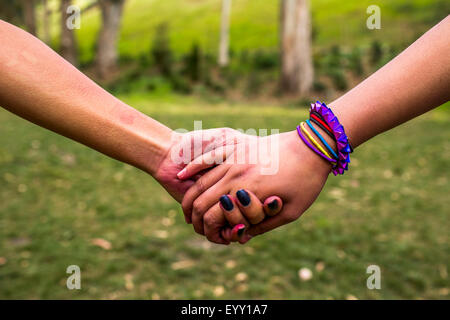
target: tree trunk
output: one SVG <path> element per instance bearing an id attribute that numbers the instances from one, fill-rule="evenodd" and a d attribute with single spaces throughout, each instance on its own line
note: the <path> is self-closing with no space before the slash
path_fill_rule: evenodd
<path id="1" fill-rule="evenodd" d="M 117 45 L 122 14 L 125 0 L 99 0 L 99 3 L 102 15 L 102 27 L 99 35 L 96 62 L 98 75 L 103 79 L 107 78 L 117 67 L 118 52 L 117 51 Z"/>
<path id="2" fill-rule="evenodd" d="M 224 67 L 228 65 L 229 61 L 229 30 L 231 7 L 231 0 L 222 0 L 222 8 L 221 23 L 220 38 L 219 53 L 218 62 L 219 66 Z"/>
<path id="3" fill-rule="evenodd" d="M 67 9 L 71 4 L 71 0 L 61 0 L 61 43 L 60 52 L 61 56 L 75 66 L 79 65 L 78 64 L 78 56 L 77 43 L 75 37 L 74 30 L 67 26 L 67 19 L 69 18 L 69 14 L 67 13 Z"/>
<path id="4" fill-rule="evenodd" d="M 282 0 L 281 9 L 281 58 L 282 62 L 281 71 L 281 80 L 282 90 L 287 93 L 303 95 L 307 94 L 312 87 L 314 76 L 311 47 L 311 22 L 309 4 L 309 0 Z"/>
<path id="5" fill-rule="evenodd" d="M 35 6 L 35 1 L 33 0 L 22 0 L 21 2 L 23 10 L 24 22 L 26 30 L 30 33 L 34 35 L 36 35 L 36 27 Z"/>
<path id="6" fill-rule="evenodd" d="M 42 0 L 43 12 L 42 20 L 43 26 L 43 39 L 46 44 L 50 45 L 51 40 L 50 27 L 50 20 L 51 10 L 49 10 L 48 5 L 48 1 L 46 0 Z"/>

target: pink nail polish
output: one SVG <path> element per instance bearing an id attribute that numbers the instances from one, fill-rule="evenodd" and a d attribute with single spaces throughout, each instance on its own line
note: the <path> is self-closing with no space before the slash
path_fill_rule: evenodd
<path id="1" fill-rule="evenodd" d="M 179 179 L 183 179 L 186 172 L 186 168 L 182 169 L 179 173 L 178 171 L 177 176 Z"/>
<path id="2" fill-rule="evenodd" d="M 236 236 L 240 239 L 244 234 L 246 228 L 244 224 L 239 224 L 234 227 L 233 227 L 232 231 L 232 235 L 238 235 Z"/>

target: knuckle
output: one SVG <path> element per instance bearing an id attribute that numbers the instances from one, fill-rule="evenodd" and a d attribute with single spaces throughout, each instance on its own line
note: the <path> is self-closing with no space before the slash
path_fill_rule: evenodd
<path id="1" fill-rule="evenodd" d="M 191 207 L 191 203 L 187 202 L 184 201 L 184 198 L 182 204 L 181 203 L 182 210 L 185 215 L 189 214 L 190 209 Z"/>
<path id="2" fill-rule="evenodd" d="M 245 173 L 245 170 L 242 165 L 233 165 L 235 166 L 231 166 L 230 171 L 230 178 L 233 179 L 238 179 L 244 177 Z"/>
<path id="3" fill-rule="evenodd" d="M 203 177 L 201 177 L 201 178 L 197 180 L 196 185 L 197 190 L 199 194 L 203 193 L 206 189 L 206 187 L 205 182 Z"/>
<path id="4" fill-rule="evenodd" d="M 195 199 L 193 203 L 193 213 L 198 216 L 201 216 L 203 214 L 204 208 L 204 204 L 202 200 L 200 199 Z"/>
<path id="5" fill-rule="evenodd" d="M 205 215 L 204 218 L 204 223 L 207 228 L 211 229 L 214 225 L 214 219 L 213 217 L 209 215 Z"/>

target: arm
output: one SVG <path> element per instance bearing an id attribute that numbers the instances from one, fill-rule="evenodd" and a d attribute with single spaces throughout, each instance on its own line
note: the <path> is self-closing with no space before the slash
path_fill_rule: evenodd
<path id="1" fill-rule="evenodd" d="M 172 130 L 128 106 L 104 90 L 36 38 L 17 27 L 0 20 L 0 105 L 12 112 L 32 122 L 84 144 L 105 154 L 154 174 L 170 147 Z"/>
<path id="2" fill-rule="evenodd" d="M 450 18 L 447 17 L 389 63 L 349 92 L 329 105 L 344 127 L 354 148 L 373 137 L 448 101 L 450 97 L 450 56 L 447 51 L 450 46 Z M 259 169 L 262 164 L 250 165 L 235 165 L 223 174 L 217 174 L 220 166 L 205 174 L 186 194 L 182 204 L 186 216 L 191 217 L 197 232 L 205 233 L 209 240 L 220 243 L 220 230 L 223 226 L 223 220 L 217 201 L 222 194 L 233 193 L 244 187 L 248 190 L 252 190 L 260 199 L 276 193 L 283 199 L 284 207 L 281 213 L 249 228 L 248 235 L 253 236 L 266 232 L 284 224 L 294 221 L 312 204 L 322 189 L 330 172 L 330 165 L 318 157 L 301 142 L 296 131 L 280 134 L 280 148 L 276 152 L 284 155 L 279 157 L 279 171 L 273 176 L 262 176 Z M 200 169 L 204 169 L 207 165 L 202 166 L 189 164 L 181 176 L 186 179 Z M 316 127 L 330 144 L 334 144 L 321 129 Z"/>
<path id="3" fill-rule="evenodd" d="M 329 105 L 345 128 L 347 134 L 353 146 L 356 147 L 378 134 L 386 131 L 426 112 L 444 103 L 450 99 L 450 16 L 448 16 L 390 62 L 353 89 Z"/>
<path id="4" fill-rule="evenodd" d="M 185 166 L 186 162 L 174 162 L 171 156 L 173 150 L 192 149 L 191 143 L 198 135 L 201 140 L 201 132 L 193 132 L 183 135 L 175 133 L 167 127 L 127 105 L 104 90 L 36 38 L 21 29 L 0 20 L 0 106 L 36 124 L 84 144 L 100 152 L 141 169 L 152 175 L 176 200 L 181 201 L 184 194 L 193 183 L 193 180 L 178 180 L 176 174 Z M 200 153 L 207 148 L 228 143 L 221 138 L 226 129 L 209 130 L 210 140 L 200 144 Z"/>

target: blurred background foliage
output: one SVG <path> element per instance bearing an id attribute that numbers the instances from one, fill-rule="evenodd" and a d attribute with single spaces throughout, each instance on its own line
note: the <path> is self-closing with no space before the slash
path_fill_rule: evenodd
<path id="1" fill-rule="evenodd" d="M 330 180 L 314 206 L 297 222 L 253 240 L 245 246 L 218 247 L 207 242 L 184 223 L 180 207 L 159 185 L 145 174 L 15 117 L 4 111 L 0 111 L 0 298 L 243 298 L 297 299 L 301 298 L 344 299 L 367 298 L 449 298 L 449 229 L 448 164 L 450 159 L 449 110 L 447 105 L 375 139 L 357 150 L 348 176 Z M 315 98 L 331 101 L 382 66 L 450 12 L 449 0 L 363 0 L 357 1 L 315 0 L 310 3 L 311 64 L 315 76 L 306 92 L 285 92 L 281 85 L 283 58 L 288 54 L 280 49 L 280 10 L 283 0 L 233 0 L 229 20 L 228 64 L 218 65 L 223 4 L 227 0 L 0 0 L 0 17 L 35 34 L 100 84 L 132 106 L 173 128 L 191 128 L 194 120 L 203 119 L 203 127 L 278 128 L 282 131 L 291 130 L 306 114 L 306 105 Z M 82 271 L 82 291 L 68 291 L 65 285 L 67 265 L 78 264 Z M 71 3 L 81 7 L 81 28 L 72 32 L 65 29 L 66 9 Z M 380 265 L 382 272 L 382 290 L 368 290 L 366 268 L 371 264 Z M 381 7 L 381 30 L 367 30 L 367 7 L 373 3 Z M 105 28 L 104 16 L 116 18 Z"/>
<path id="2" fill-rule="evenodd" d="M 281 61 L 283 54 L 280 50 L 280 0 L 269 0 L 265 1 L 245 0 L 233 1 L 229 21 L 229 64 L 218 67 L 217 60 L 219 47 L 222 0 L 118 0 L 80 0 L 67 2 L 81 7 L 81 28 L 75 31 L 74 50 L 77 57 L 73 62 L 89 75 L 114 92 L 155 91 L 217 95 L 227 99 L 270 98 L 279 98 L 282 91 L 279 85 Z M 408 0 L 380 1 L 376 3 L 381 9 L 382 29 L 369 31 L 366 26 L 366 8 L 374 3 L 369 0 L 355 1 L 317 0 L 310 3 L 312 55 L 315 77 L 307 92 L 299 95 L 304 98 L 320 95 L 332 98 L 352 86 L 387 62 L 450 12 L 450 3 L 445 0 Z M 35 33 L 57 51 L 61 51 L 61 0 L 31 0 L 35 13 Z M 104 62 L 106 71 L 101 73 L 102 56 L 99 49 L 103 19 L 102 3 L 117 3 L 120 7 L 119 25 L 116 37 L 117 61 Z M 0 16 L 27 28 L 26 19 L 16 18 L 24 15 L 20 0 L 4 1 L 0 2 Z"/>

